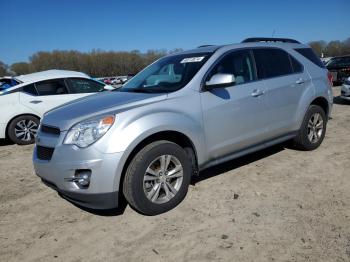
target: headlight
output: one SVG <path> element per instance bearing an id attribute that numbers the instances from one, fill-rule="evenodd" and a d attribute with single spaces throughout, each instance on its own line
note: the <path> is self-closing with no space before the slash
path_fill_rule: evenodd
<path id="1" fill-rule="evenodd" d="M 110 116 L 105 116 L 84 121 L 81 122 L 73 126 L 68 132 L 63 143 L 64 144 L 73 144 L 78 146 L 84 148 L 90 145 L 95 142 L 105 134 L 108 133 L 107 132 L 113 124 L 116 116 L 108 115 Z"/>

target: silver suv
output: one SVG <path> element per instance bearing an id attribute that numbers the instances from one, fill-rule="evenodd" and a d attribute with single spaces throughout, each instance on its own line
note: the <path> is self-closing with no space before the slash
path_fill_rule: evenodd
<path id="1" fill-rule="evenodd" d="M 295 145 L 302 150 L 314 150 L 320 145 L 325 135 L 327 121 L 331 112 L 333 99 L 330 78 L 323 64 L 308 46 L 291 39 L 261 38 L 249 38 L 238 44 L 219 46 L 202 46 L 196 49 L 166 56 L 151 64 L 116 91 L 102 93 L 72 102 L 50 111 L 44 115 L 37 137 L 33 157 L 35 171 L 42 181 L 56 190 L 67 200 L 86 207 L 97 209 L 106 209 L 118 206 L 118 198 L 124 197 L 133 208 L 146 215 L 155 215 L 170 210 L 180 203 L 186 195 L 192 175 L 198 175 L 203 169 L 273 145 L 288 140 L 293 140 Z"/>

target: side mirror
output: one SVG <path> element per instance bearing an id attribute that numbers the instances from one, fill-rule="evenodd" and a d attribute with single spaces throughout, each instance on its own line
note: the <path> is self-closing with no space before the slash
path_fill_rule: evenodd
<path id="1" fill-rule="evenodd" d="M 104 88 L 104 90 L 108 90 L 108 91 L 116 89 L 112 86 L 110 85 L 105 85 Z"/>
<path id="2" fill-rule="evenodd" d="M 209 81 L 206 81 L 205 86 L 208 90 L 216 88 L 223 87 L 232 86 L 235 82 L 235 78 L 233 74 L 216 74 L 212 76 Z"/>

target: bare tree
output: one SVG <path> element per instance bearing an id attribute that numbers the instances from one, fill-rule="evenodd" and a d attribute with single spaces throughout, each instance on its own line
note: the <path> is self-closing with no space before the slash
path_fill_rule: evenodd
<path id="1" fill-rule="evenodd" d="M 320 57 L 322 53 L 326 56 L 333 56 L 350 55 L 350 37 L 343 41 L 338 40 L 334 41 L 326 42 L 321 40 L 319 41 L 314 41 L 309 43 L 309 44 Z"/>
<path id="2" fill-rule="evenodd" d="M 24 62 L 19 62 L 11 65 L 10 69 L 18 75 L 27 74 L 33 72 L 32 67 L 31 69 L 31 64 Z"/>
<path id="3" fill-rule="evenodd" d="M 7 70 L 8 68 L 6 64 L 1 61 L 0 62 L 0 76 L 4 76 L 8 74 L 8 70 Z"/>
<path id="4" fill-rule="evenodd" d="M 51 69 L 62 69 L 79 71 L 84 72 L 92 76 L 108 76 L 119 75 L 134 74 L 140 71 L 146 66 L 167 53 L 165 50 L 151 50 L 144 54 L 137 50 L 134 50 L 130 52 L 118 52 L 97 50 L 93 50 L 88 53 L 84 53 L 77 51 L 60 51 L 56 50 L 51 52 L 38 52 L 30 57 L 30 65 L 29 70 L 33 72 L 36 71 L 41 71 Z M 16 68 L 12 69 L 17 73 Z"/>
<path id="5" fill-rule="evenodd" d="M 310 46 L 312 47 L 316 54 L 320 56 L 321 58 L 322 52 L 323 54 L 327 45 L 327 43 L 325 41 L 321 40 L 319 41 L 314 41 L 309 43 Z"/>

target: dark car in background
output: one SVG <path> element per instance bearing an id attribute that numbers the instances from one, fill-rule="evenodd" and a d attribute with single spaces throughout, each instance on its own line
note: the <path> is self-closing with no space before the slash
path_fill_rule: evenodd
<path id="1" fill-rule="evenodd" d="M 349 77 L 350 75 L 350 55 L 345 55 L 347 56 L 343 56 L 333 57 L 326 65 L 327 68 L 331 74 L 333 78 L 333 83 L 336 84 L 340 84 L 344 83 L 345 79 Z"/>

